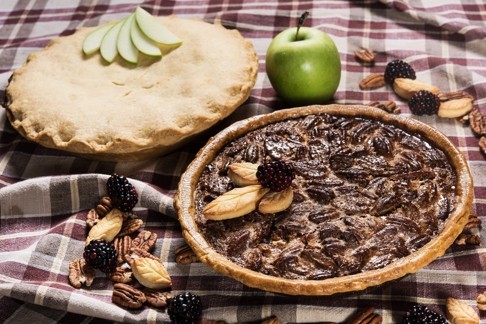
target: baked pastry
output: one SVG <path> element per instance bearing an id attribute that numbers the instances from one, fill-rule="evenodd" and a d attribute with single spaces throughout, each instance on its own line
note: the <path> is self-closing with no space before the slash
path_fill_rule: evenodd
<path id="1" fill-rule="evenodd" d="M 257 55 L 250 41 L 244 39 L 238 31 L 194 19 L 185 19 L 172 16 L 157 18 L 183 41 L 182 45 L 165 53 L 161 59 L 146 56 L 140 57 L 138 65 L 133 65 L 118 58 L 113 64 L 106 64 L 98 53 L 85 57 L 82 52 L 82 43 L 92 28 L 81 28 L 72 35 L 53 39 L 44 50 L 30 54 L 25 64 L 15 71 L 6 90 L 7 97 L 6 108 L 9 121 L 24 137 L 47 147 L 63 150 L 90 158 L 104 160 L 138 160 L 170 152 L 230 114 L 247 99 L 255 82 L 258 69 Z"/>
<path id="2" fill-rule="evenodd" d="M 431 127 L 413 119 L 389 114 L 371 107 L 331 105 L 289 109 L 247 119 L 233 125 L 221 132 L 208 142 L 182 176 L 175 204 L 186 240 L 201 260 L 220 272 L 236 279 L 249 286 L 280 293 L 308 295 L 324 295 L 361 290 L 413 273 L 443 254 L 462 230 L 467 221 L 472 202 L 472 181 L 465 158 L 446 137 Z M 274 214 L 263 214 L 256 209 L 239 218 L 211 220 L 204 216 L 205 206 L 235 187 L 228 173 L 228 166 L 243 162 L 261 164 L 267 161 L 284 161 L 292 166 L 295 176 L 291 186 L 295 197 L 288 208 Z"/>

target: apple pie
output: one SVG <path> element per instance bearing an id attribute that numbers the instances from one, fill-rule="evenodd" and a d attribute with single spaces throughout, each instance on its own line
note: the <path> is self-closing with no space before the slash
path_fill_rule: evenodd
<path id="1" fill-rule="evenodd" d="M 171 16 L 158 18 L 169 30 L 182 40 L 182 46 L 166 49 L 162 58 L 140 56 L 137 66 L 119 58 L 109 65 L 97 54 L 85 56 L 82 51 L 83 41 L 94 28 L 82 28 L 71 35 L 54 39 L 41 51 L 30 54 L 26 62 L 14 72 L 6 90 L 7 98 L 5 106 L 8 118 L 15 129 L 26 138 L 47 147 L 63 150 L 94 159 L 119 161 L 144 159 L 169 152 L 186 143 L 193 137 L 225 118 L 247 99 L 256 80 L 258 68 L 258 60 L 253 45 L 236 31 L 195 19 L 187 19 Z"/>
<path id="2" fill-rule="evenodd" d="M 389 114 L 371 107 L 331 105 L 295 108 L 258 116 L 233 124 L 210 140 L 182 176 L 175 204 L 179 214 L 184 236 L 201 261 L 249 286 L 269 291 L 289 294 L 322 295 L 362 290 L 415 272 L 443 254 L 462 230 L 467 221 L 472 202 L 472 180 L 465 158 L 446 137 L 431 127 L 413 119 Z M 256 208 L 240 217 L 217 220 L 206 217 L 204 208 L 239 185 L 227 170 L 236 163 L 259 165 L 270 161 L 283 161 L 292 167 L 294 177 L 290 187 L 293 192 L 293 199 L 288 208 L 274 213 L 263 213 Z"/>

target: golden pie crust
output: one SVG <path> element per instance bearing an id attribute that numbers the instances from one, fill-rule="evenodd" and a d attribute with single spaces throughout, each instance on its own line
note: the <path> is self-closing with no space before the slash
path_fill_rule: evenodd
<path id="1" fill-rule="evenodd" d="M 230 276 L 248 286 L 268 291 L 293 295 L 328 295 L 362 290 L 394 280 L 419 270 L 443 254 L 461 232 L 468 219 L 472 203 L 472 180 L 465 157 L 445 136 L 433 128 L 414 119 L 388 114 L 376 108 L 357 106 L 327 105 L 329 106 L 312 106 L 282 110 L 269 114 L 252 117 L 234 124 L 214 136 L 200 151 L 181 178 L 175 203 L 185 239 L 198 256 L 200 260 L 222 274 Z M 418 132 L 430 143 L 445 152 L 457 177 L 456 190 L 456 205 L 445 222 L 441 232 L 421 248 L 405 257 L 401 258 L 382 268 L 355 274 L 319 280 L 296 280 L 267 275 L 239 266 L 214 250 L 200 233 L 195 218 L 195 189 L 203 170 L 226 144 L 250 131 L 271 123 L 291 118 L 324 113 L 343 116 L 356 116 L 372 118 L 385 123 L 391 123 L 409 132 Z"/>
<path id="2" fill-rule="evenodd" d="M 158 19 L 184 42 L 177 49 L 166 49 L 163 57 L 159 59 L 141 55 L 138 66 L 125 62 L 119 57 L 110 65 L 105 63 L 98 52 L 87 57 L 82 52 L 82 41 L 93 28 L 82 28 L 69 36 L 56 38 L 43 50 L 30 54 L 26 62 L 14 72 L 7 88 L 7 115 L 13 127 L 26 138 L 45 146 L 100 160 L 139 160 L 170 152 L 229 115 L 247 99 L 255 83 L 258 70 L 258 59 L 251 42 L 243 38 L 239 32 L 198 20 L 169 16 Z"/>

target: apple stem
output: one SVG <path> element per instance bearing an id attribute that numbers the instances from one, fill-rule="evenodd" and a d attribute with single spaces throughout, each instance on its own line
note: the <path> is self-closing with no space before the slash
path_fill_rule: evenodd
<path id="1" fill-rule="evenodd" d="M 310 12 L 306 11 L 299 17 L 297 24 L 296 39 L 297 41 L 298 39 L 298 35 L 300 28 L 304 23 L 305 19 L 308 17 L 309 13 Z"/>

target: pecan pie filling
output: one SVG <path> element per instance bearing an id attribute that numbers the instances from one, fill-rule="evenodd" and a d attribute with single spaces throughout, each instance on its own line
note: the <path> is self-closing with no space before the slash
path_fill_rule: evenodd
<path id="1" fill-rule="evenodd" d="M 240 266 L 269 275 L 291 279 L 323 279 L 348 275 L 381 268 L 419 249 L 442 231 L 444 223 L 455 205 L 456 175 L 444 152 L 424 140 L 420 134 L 411 133 L 397 126 L 364 117 L 351 117 L 320 114 L 280 121 L 252 131 L 226 145 L 203 171 L 196 189 L 196 221 L 200 232 L 215 250 Z M 291 165 L 295 174 L 292 186 L 294 197 L 289 209 L 273 214 L 261 214 L 256 210 L 242 217 L 218 221 L 208 220 L 203 215 L 204 206 L 235 187 L 227 174 L 229 164 L 245 161 L 258 164 L 273 160 L 283 160 Z"/>

